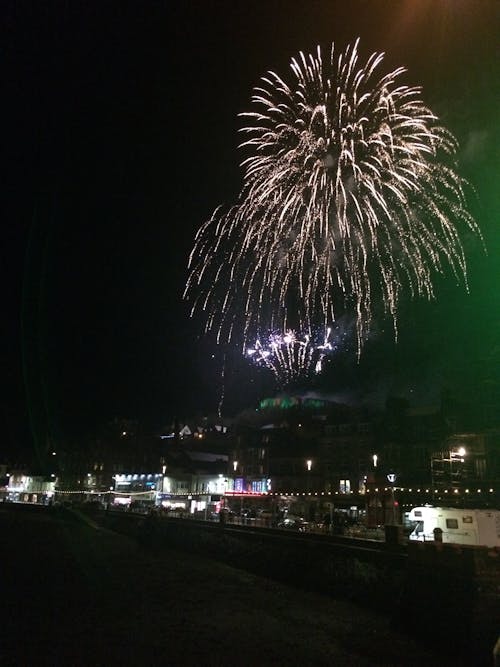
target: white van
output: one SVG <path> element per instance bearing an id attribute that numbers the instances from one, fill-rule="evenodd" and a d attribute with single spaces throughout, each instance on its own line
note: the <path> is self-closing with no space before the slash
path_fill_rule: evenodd
<path id="1" fill-rule="evenodd" d="M 441 541 L 445 543 L 452 543 L 474 545 L 481 545 L 491 547 L 500 547 L 500 511 L 496 510 L 462 509 L 424 506 L 413 508 L 408 515 L 408 520 L 414 527 L 409 536 L 409 541 Z"/>

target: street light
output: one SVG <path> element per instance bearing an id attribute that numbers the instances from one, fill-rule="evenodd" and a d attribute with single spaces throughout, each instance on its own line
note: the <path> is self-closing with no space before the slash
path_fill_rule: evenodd
<path id="1" fill-rule="evenodd" d="M 239 461 L 235 460 L 233 462 L 233 485 L 232 489 L 233 493 L 236 492 L 236 475 L 238 466 L 238 462 Z"/>
<path id="2" fill-rule="evenodd" d="M 463 467 L 465 463 L 465 459 L 467 452 L 463 445 L 454 449 L 450 449 L 434 453 L 431 458 L 431 469 L 432 491 L 434 497 L 437 491 L 442 490 L 445 485 L 449 484 L 452 488 L 460 485 L 461 480 L 465 471 Z"/>
<path id="3" fill-rule="evenodd" d="M 391 485 L 391 492 L 392 514 L 392 522 L 394 526 L 396 523 L 396 512 L 395 503 L 394 488 L 394 484 L 396 480 L 396 474 L 392 473 L 388 474 L 387 473 L 387 478 Z"/>
<path id="4" fill-rule="evenodd" d="M 312 467 L 312 461 L 313 460 L 309 459 L 307 460 L 306 461 L 306 466 L 308 473 L 306 476 L 307 478 L 307 493 L 309 493 L 310 489 L 310 474 Z"/>
<path id="5" fill-rule="evenodd" d="M 379 519 L 379 514 L 378 507 L 379 501 L 378 492 L 378 488 L 376 485 L 375 490 L 374 502 L 375 518 L 375 524 L 378 525 Z M 372 455 L 373 468 L 376 469 L 378 464 L 378 457 L 377 453 Z M 370 476 L 372 476 L 374 484 L 378 483 L 377 482 L 377 474 L 375 470 Z"/>
<path id="6" fill-rule="evenodd" d="M 466 451 L 464 447 L 459 447 L 458 449 L 450 452 L 450 481 L 453 488 L 454 485 L 461 486 L 464 470 L 462 466 L 465 462 Z M 459 465 L 454 469 L 453 463 L 458 463 Z"/>

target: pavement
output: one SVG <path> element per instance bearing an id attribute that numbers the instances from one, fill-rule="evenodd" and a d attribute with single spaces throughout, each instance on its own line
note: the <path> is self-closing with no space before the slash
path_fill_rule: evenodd
<path id="1" fill-rule="evenodd" d="M 3 621 L 0 627 L 0 664 L 4 667 L 84 666 L 135 665 L 178 667 L 200 665 L 207 667 L 326 666 L 384 667 L 468 665 L 428 650 L 424 644 L 394 630 L 386 617 L 347 602 L 301 591 L 205 558 L 202 553 L 188 554 L 166 549 L 148 551 L 130 539 L 72 515 L 28 506 L 21 508 L 0 506 L 0 528 L 4 544 L 1 555 Z"/>

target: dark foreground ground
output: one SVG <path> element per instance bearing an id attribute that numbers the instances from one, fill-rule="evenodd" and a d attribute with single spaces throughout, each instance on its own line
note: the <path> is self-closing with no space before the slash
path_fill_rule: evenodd
<path id="1" fill-rule="evenodd" d="M 202 554 L 188 555 L 173 551 L 149 553 L 129 539 L 106 530 L 98 530 L 83 522 L 38 508 L 0 506 L 2 613 L 0 632 L 0 666 L 78 666 L 143 665 L 174 667 L 188 665 L 245 667 L 288 666 L 441 666 L 470 664 L 425 650 L 425 638 L 418 642 L 392 630 L 387 618 L 345 602 L 305 592 L 205 559 Z"/>

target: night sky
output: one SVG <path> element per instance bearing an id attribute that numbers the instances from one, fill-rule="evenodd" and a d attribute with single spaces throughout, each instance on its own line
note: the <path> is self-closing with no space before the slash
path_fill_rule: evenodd
<path id="1" fill-rule="evenodd" d="M 378 321 L 359 365 L 351 349 L 332 359 L 320 389 L 338 399 L 357 401 L 399 395 L 421 404 L 434 402 L 444 387 L 466 399 L 499 390 L 500 360 L 499 123 L 499 2 L 476 0 L 383 1 L 371 0 L 219 2 L 26 2 L 4 0 L 1 9 L 0 69 L 2 86 L 2 145 L 1 178 L 3 323 L 1 340 L 3 452 L 16 451 L 48 436 L 67 438 L 96 431 L 103 422 L 116 416 L 138 419 L 145 429 L 162 429 L 178 416 L 216 412 L 221 397 L 223 358 L 226 354 L 223 413 L 230 415 L 274 391 L 270 377 L 244 363 L 237 350 L 216 348 L 190 317 L 182 296 L 194 233 L 218 205 L 234 203 L 241 185 L 237 113 L 248 110 L 252 89 L 268 68 L 286 74 L 291 56 L 336 42 L 340 49 L 360 36 L 360 53 L 386 52 L 384 70 L 401 65 L 408 67 L 407 82 L 423 86 L 423 98 L 460 141 L 461 173 L 473 183 L 478 197 L 470 206 L 481 227 L 488 253 L 472 237 L 465 240 L 469 263 L 469 295 L 448 275 L 436 281 L 436 302 L 402 301 L 398 345 L 394 343 L 390 322 Z"/>

